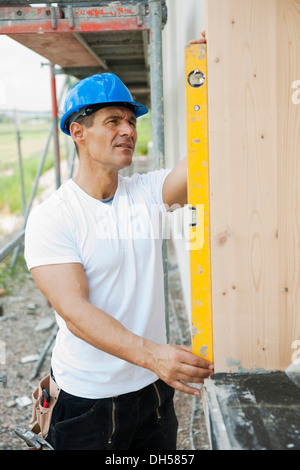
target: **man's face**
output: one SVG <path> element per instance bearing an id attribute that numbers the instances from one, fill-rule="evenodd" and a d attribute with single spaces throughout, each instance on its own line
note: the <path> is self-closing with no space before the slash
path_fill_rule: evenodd
<path id="1" fill-rule="evenodd" d="M 89 157 L 94 161 L 111 168 L 116 169 L 120 169 L 129 166 L 131 163 L 137 139 L 136 122 L 136 118 L 133 112 L 129 108 L 116 106 L 109 106 L 100 110 L 95 113 L 93 125 L 88 128 L 84 128 L 85 144 Z"/>

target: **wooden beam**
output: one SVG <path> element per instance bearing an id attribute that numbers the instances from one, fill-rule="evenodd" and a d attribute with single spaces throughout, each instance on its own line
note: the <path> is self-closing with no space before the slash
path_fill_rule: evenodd
<path id="1" fill-rule="evenodd" d="M 72 34 L 66 33 L 55 33 L 39 35 L 28 33 L 24 33 L 22 34 L 8 34 L 8 36 L 54 63 L 62 67 L 68 68 L 69 67 L 76 67 L 79 63 L 81 67 L 99 67 L 99 61 L 94 58 L 87 50 Z"/>
<path id="2" fill-rule="evenodd" d="M 108 70 L 108 67 L 105 61 L 97 54 L 95 52 L 90 46 L 87 42 L 83 36 L 77 33 L 73 33 L 73 35 L 80 44 L 88 51 L 91 56 L 93 56 L 100 66 L 106 70 Z"/>
<path id="3" fill-rule="evenodd" d="M 106 7 L 76 7 L 68 9 L 64 9 L 55 7 L 27 7 L 22 6 L 18 7 L 0 7 L 0 34 L 8 34 L 35 33 L 40 34 L 68 33 L 83 33 L 105 31 L 129 31 L 149 29 L 149 21 L 147 16 L 145 16 L 145 6 L 140 6 L 132 4 L 127 8 L 115 5 L 111 5 Z"/>

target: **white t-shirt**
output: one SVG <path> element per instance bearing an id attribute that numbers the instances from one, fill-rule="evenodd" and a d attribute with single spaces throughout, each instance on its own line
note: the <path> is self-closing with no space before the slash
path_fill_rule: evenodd
<path id="1" fill-rule="evenodd" d="M 170 170 L 159 170 L 142 175 L 134 174 L 131 178 L 119 176 L 118 186 L 111 206 L 89 196 L 71 178 L 45 201 L 31 212 L 27 222 L 25 238 L 25 258 L 29 269 L 38 266 L 65 263 L 81 263 L 85 271 L 90 291 L 90 302 L 118 320 L 129 330 L 138 335 L 160 344 L 166 343 L 164 291 L 162 256 L 163 221 L 166 211 L 162 199 L 162 186 L 165 178 Z M 68 329 L 63 319 L 56 313 L 59 328 L 52 356 L 52 367 L 58 386 L 72 395 L 89 398 L 102 398 L 114 396 L 138 390 L 158 379 L 153 372 L 122 360 L 95 348 L 72 334 Z"/>

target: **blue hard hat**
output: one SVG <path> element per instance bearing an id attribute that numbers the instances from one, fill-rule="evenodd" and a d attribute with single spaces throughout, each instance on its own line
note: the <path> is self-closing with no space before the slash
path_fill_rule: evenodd
<path id="1" fill-rule="evenodd" d="M 63 115 L 60 122 L 60 128 L 65 134 L 70 135 L 69 128 L 70 124 L 80 116 L 87 115 L 85 109 L 94 105 L 103 105 L 118 104 L 132 107 L 136 117 L 142 116 L 148 112 L 148 108 L 142 104 L 136 103 L 133 99 L 131 93 L 121 80 L 115 74 L 109 73 L 103 73 L 90 76 L 80 81 L 70 89 L 66 97 L 63 110 Z M 94 110 L 90 108 L 90 114 Z"/>

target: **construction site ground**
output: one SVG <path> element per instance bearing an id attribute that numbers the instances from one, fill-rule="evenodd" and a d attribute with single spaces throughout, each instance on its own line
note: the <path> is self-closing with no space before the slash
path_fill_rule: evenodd
<path id="1" fill-rule="evenodd" d="M 13 275 L 7 275 L 5 281 L 6 293 L 0 297 L 0 341 L 5 350 L 5 364 L 0 364 L 0 378 L 5 372 L 7 376 L 7 384 L 6 388 L 0 382 L 0 450 L 26 450 L 26 444 L 15 434 L 14 429 L 19 425 L 29 426 L 32 409 L 31 394 L 41 378 L 49 373 L 51 353 L 50 348 L 35 379 L 30 380 L 31 375 L 55 325 L 54 312 L 48 305 L 46 300 L 37 288 L 25 265 L 21 255 Z M 201 397 L 196 397 L 175 391 L 175 404 L 179 423 L 178 436 L 178 450 L 210 450 L 203 410 Z M 170 343 L 190 345 L 190 329 L 183 297 L 180 276 L 175 253 L 170 240 L 168 246 L 170 317 Z M 3 233 L 3 227 L 0 239 L 0 246 L 3 247 L 8 240 L 12 238 L 13 233 Z"/>

